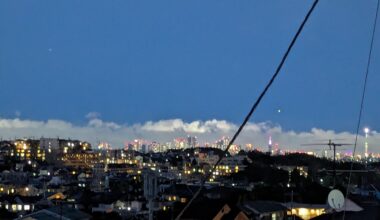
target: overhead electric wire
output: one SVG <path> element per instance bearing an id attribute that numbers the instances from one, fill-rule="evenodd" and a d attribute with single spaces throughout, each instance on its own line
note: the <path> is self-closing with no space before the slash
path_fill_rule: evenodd
<path id="1" fill-rule="evenodd" d="M 348 183 L 345 194 L 345 198 L 347 199 L 348 198 L 349 188 L 351 181 L 352 174 L 354 161 L 354 157 L 356 152 L 359 133 L 364 105 L 367 84 L 369 72 L 369 67 L 370 69 L 372 55 L 374 39 L 376 30 L 376 27 L 378 15 L 380 0 L 378 0 L 377 3 L 376 11 L 372 29 L 372 33 L 370 45 L 367 62 L 364 80 L 362 93 L 358 118 L 356 129 L 356 132 L 354 146 L 350 168 Z M 346 209 L 346 203 L 345 201 L 343 215 L 343 220 L 345 219 Z"/>
<path id="2" fill-rule="evenodd" d="M 217 162 L 214 165 L 212 169 L 202 180 L 199 188 L 183 209 L 181 211 L 176 218 L 176 220 L 180 220 L 185 211 L 189 208 L 193 201 L 197 198 L 201 191 L 206 181 L 210 178 L 212 174 L 215 170 L 217 166 L 228 152 L 229 149 L 241 132 L 247 123 L 265 95 L 278 75 L 290 52 L 299 36 L 303 29 L 307 21 L 314 10 L 319 1 L 320 0 L 315 0 L 312 5 L 302 22 L 283 56 L 273 75 L 270 80 L 253 105 L 240 126 L 228 144 L 224 152 L 219 158 Z"/>

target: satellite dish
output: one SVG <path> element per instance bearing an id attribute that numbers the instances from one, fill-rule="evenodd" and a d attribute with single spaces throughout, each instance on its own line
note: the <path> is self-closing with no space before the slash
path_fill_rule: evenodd
<path id="1" fill-rule="evenodd" d="M 328 195 L 328 203 L 330 206 L 332 208 L 338 210 L 336 209 L 341 209 L 344 205 L 345 200 L 344 196 L 342 192 L 336 189 L 333 189 Z"/>

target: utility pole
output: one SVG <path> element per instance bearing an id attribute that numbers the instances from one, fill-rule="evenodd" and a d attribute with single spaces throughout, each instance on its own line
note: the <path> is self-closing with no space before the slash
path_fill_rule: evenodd
<path id="1" fill-rule="evenodd" d="M 144 177 L 144 195 L 147 200 L 148 200 L 149 214 L 149 220 L 153 220 L 153 199 L 156 197 L 157 193 L 157 178 L 156 173 L 151 170 L 145 170 L 143 175 Z"/>
<path id="2" fill-rule="evenodd" d="M 294 216 L 292 211 L 293 209 L 293 188 L 291 191 L 291 211 L 292 219 L 295 220 L 295 216 Z"/>
<path id="3" fill-rule="evenodd" d="M 330 139 L 329 143 L 330 144 L 329 146 L 333 145 L 333 150 L 334 154 L 333 159 L 333 187 L 335 187 L 336 181 L 336 144 L 332 143 Z"/>

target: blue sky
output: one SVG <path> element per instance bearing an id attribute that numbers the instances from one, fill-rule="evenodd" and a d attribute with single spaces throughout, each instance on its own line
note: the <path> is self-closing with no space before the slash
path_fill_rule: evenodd
<path id="1" fill-rule="evenodd" d="M 0 117 L 8 119 L 16 118 L 44 121 L 51 119 L 59 119 L 79 125 L 87 124 L 86 113 L 99 112 L 103 120 L 123 124 L 131 124 L 179 118 L 187 122 L 198 120 L 204 121 L 213 119 L 224 120 L 237 124 L 241 121 L 273 72 L 289 42 L 312 2 L 295 0 L 283 1 L 127 1 L 28 1 L 5 0 L 0 2 L 0 97 L 1 102 Z M 355 128 L 376 2 L 372 0 L 363 1 L 321 0 L 284 67 L 279 77 L 255 114 L 252 122 L 270 121 L 287 130 L 303 131 L 318 128 L 352 132 Z M 375 73 L 379 70 L 380 42 L 377 32 L 362 124 L 378 131 L 380 125 L 378 97 L 380 76 Z"/>

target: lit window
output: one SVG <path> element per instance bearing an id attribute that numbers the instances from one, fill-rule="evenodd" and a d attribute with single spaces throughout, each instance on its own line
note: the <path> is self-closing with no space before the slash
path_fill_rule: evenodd
<path id="1" fill-rule="evenodd" d="M 30 205 L 24 205 L 24 210 L 28 210 L 26 211 L 30 210 Z"/>
<path id="2" fill-rule="evenodd" d="M 300 208 L 299 211 L 299 215 L 301 216 L 305 216 L 309 215 L 309 210 L 305 208 Z"/>
<path id="3" fill-rule="evenodd" d="M 277 217 L 276 213 L 272 213 L 271 218 L 272 216 L 272 220 L 277 220 Z"/>

